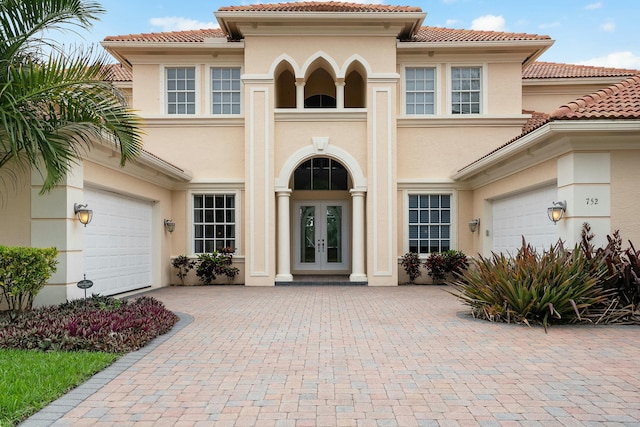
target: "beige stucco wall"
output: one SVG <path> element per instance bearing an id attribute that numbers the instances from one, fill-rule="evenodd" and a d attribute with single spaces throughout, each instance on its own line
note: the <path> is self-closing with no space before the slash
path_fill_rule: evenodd
<path id="1" fill-rule="evenodd" d="M 11 168 L 9 164 L 0 169 L 0 245 L 9 246 L 31 246 L 31 178 L 30 174 L 17 168 Z M 40 189 L 34 187 L 34 191 L 38 192 Z"/>
<path id="2" fill-rule="evenodd" d="M 217 127 L 213 125 L 181 127 L 179 123 L 171 126 L 161 125 L 145 127 L 145 148 L 161 158 L 169 161 L 179 167 L 189 170 L 193 175 L 193 181 L 228 179 L 240 180 L 244 179 L 245 148 L 244 143 L 244 128 L 238 125 Z M 188 117 L 184 122 L 188 123 Z"/>
<path id="3" fill-rule="evenodd" d="M 489 63 L 487 67 L 488 77 L 487 99 L 488 109 L 487 114 L 495 115 L 504 114 L 520 114 L 522 109 L 521 71 L 523 66 L 518 62 L 509 62 L 505 63 Z"/>
<path id="4" fill-rule="evenodd" d="M 561 106 L 586 95 L 593 93 L 610 85 L 611 81 L 606 81 L 601 83 L 583 84 L 579 82 L 575 82 L 571 84 L 527 84 L 525 79 L 525 84 L 522 89 L 523 95 L 523 109 L 550 114 Z"/>
<path id="5" fill-rule="evenodd" d="M 307 36 L 300 34 L 295 37 L 287 36 L 261 37 L 249 36 L 245 38 L 245 57 L 244 72 L 251 74 L 264 74 L 268 72 L 274 61 L 284 53 L 293 59 L 299 67 L 316 57 L 320 52 L 335 60 L 334 67 L 342 68 L 350 57 L 356 54 L 367 62 L 373 71 L 377 73 L 389 73 L 395 71 L 395 62 L 387 60 L 395 57 L 396 38 L 392 37 L 349 37 L 347 42 L 344 36 Z"/>
<path id="6" fill-rule="evenodd" d="M 451 120 L 450 126 L 444 127 L 417 128 L 403 127 L 398 129 L 398 179 L 435 179 L 448 178 L 458 170 L 505 143 L 510 139 L 521 132 L 521 128 L 513 127 L 489 127 L 455 126 L 455 121 Z"/>
<path id="7" fill-rule="evenodd" d="M 636 247 L 636 249 L 640 249 L 640 227 L 638 227 L 638 219 L 640 211 L 640 206 L 638 184 L 640 177 L 640 150 L 611 151 L 611 231 L 619 230 L 622 239 L 624 243 L 623 247 L 627 247 L 627 241 L 630 240 Z"/>

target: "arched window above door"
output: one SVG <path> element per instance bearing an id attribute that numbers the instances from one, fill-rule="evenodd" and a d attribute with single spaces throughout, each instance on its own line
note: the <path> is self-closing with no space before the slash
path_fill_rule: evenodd
<path id="1" fill-rule="evenodd" d="M 294 190 L 348 190 L 348 172 L 342 164 L 329 158 L 314 158 L 304 162 L 295 170 L 293 179 L 294 181 L 293 186 Z"/>

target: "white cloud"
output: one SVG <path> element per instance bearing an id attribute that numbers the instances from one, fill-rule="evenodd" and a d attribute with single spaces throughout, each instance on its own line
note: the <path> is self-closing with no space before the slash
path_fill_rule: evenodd
<path id="1" fill-rule="evenodd" d="M 605 23 L 600 25 L 600 29 L 606 32 L 614 32 L 616 28 L 616 26 L 615 22 L 607 22 Z"/>
<path id="2" fill-rule="evenodd" d="M 557 21 L 555 22 L 545 23 L 538 25 L 538 28 L 541 29 L 546 30 L 544 29 L 555 28 L 560 27 L 561 23 Z"/>
<path id="3" fill-rule="evenodd" d="M 600 66 L 616 68 L 636 69 L 640 71 L 640 56 L 630 51 L 624 51 L 620 52 L 614 52 L 602 57 L 593 58 L 588 60 L 578 61 L 578 63 L 586 65 Z"/>
<path id="4" fill-rule="evenodd" d="M 499 31 L 505 31 L 506 27 L 505 19 L 501 16 L 489 15 L 485 15 L 472 20 L 471 30 Z"/>
<path id="5" fill-rule="evenodd" d="M 603 5 L 603 3 L 601 2 L 597 2 L 588 5 L 583 8 L 586 10 L 593 10 L 601 8 Z"/>
<path id="6" fill-rule="evenodd" d="M 218 28 L 218 24 L 214 22 L 204 22 L 182 17 L 159 17 L 149 19 L 150 24 L 156 27 L 160 27 L 161 31 L 165 32 L 174 31 L 195 30 L 209 28 Z"/>
<path id="7" fill-rule="evenodd" d="M 453 27 L 458 26 L 462 23 L 461 22 L 460 20 L 452 19 L 448 19 L 445 21 L 445 25 L 448 27 Z"/>

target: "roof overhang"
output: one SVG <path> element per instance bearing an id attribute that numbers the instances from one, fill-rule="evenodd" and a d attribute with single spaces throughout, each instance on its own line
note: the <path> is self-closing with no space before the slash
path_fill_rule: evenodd
<path id="1" fill-rule="evenodd" d="M 550 39 L 542 39 L 538 40 L 508 40 L 486 41 L 453 41 L 431 42 L 397 41 L 398 53 L 427 52 L 437 52 L 440 54 L 452 53 L 450 54 L 458 54 L 464 51 L 472 51 L 478 54 L 484 53 L 517 55 L 521 57 L 521 61 L 524 68 L 534 62 L 547 50 L 553 45 L 554 40 Z"/>
<path id="2" fill-rule="evenodd" d="M 174 54 L 177 52 L 182 55 L 214 54 L 215 53 L 235 53 L 244 51 L 244 42 L 230 42 L 223 38 L 208 38 L 201 42 L 151 42 L 129 41 L 102 41 L 101 44 L 104 49 L 121 63 L 129 69 L 131 69 L 131 64 L 129 57 L 133 55 L 149 55 Z"/>
<path id="3" fill-rule="evenodd" d="M 578 150 L 585 151 L 604 151 L 626 149 L 640 149 L 640 120 L 634 119 L 613 119 L 609 120 L 560 120 L 549 122 L 498 150 L 484 157 L 460 170 L 451 177 L 456 181 L 469 183 L 472 189 L 509 176 L 523 169 L 543 162 L 569 152 Z"/>
<path id="4" fill-rule="evenodd" d="M 248 35 L 289 35 L 312 34 L 326 34 L 329 29 L 333 35 L 348 34 L 354 34 L 371 36 L 380 35 L 395 35 L 401 39 L 407 39 L 419 29 L 426 16 L 424 12 L 325 12 L 257 11 L 253 12 L 243 11 L 217 11 L 215 15 L 223 31 L 234 40 L 239 40 Z"/>

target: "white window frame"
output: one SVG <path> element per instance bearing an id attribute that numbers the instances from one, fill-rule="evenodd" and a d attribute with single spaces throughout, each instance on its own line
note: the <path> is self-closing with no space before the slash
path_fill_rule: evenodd
<path id="1" fill-rule="evenodd" d="M 450 250 L 456 250 L 458 246 L 457 242 L 458 238 L 457 221 L 457 191 L 452 190 L 421 188 L 412 188 L 403 190 L 403 197 L 404 201 L 403 216 L 404 222 L 403 226 L 404 244 L 403 242 L 404 253 L 409 252 L 410 244 L 410 233 L 409 228 L 410 224 L 409 219 L 409 209 L 410 196 L 421 195 L 446 195 L 450 196 L 450 228 L 449 232 Z M 426 259 L 431 253 L 418 253 L 421 259 Z"/>
<path id="2" fill-rule="evenodd" d="M 401 90 L 401 108 L 402 116 L 408 118 L 417 118 L 432 117 L 440 115 L 442 94 L 441 93 L 441 68 L 440 64 L 428 63 L 430 64 L 418 63 L 408 63 L 402 65 Z M 434 114 L 407 114 L 406 107 L 406 101 L 407 87 L 406 82 L 407 68 L 429 68 L 434 70 Z"/>
<path id="3" fill-rule="evenodd" d="M 165 64 L 160 66 L 160 92 L 161 96 L 160 109 L 161 109 L 160 113 L 165 116 L 174 117 L 192 117 L 200 115 L 201 86 L 200 84 L 201 78 L 200 74 L 201 66 L 198 64 L 189 63 L 191 64 Z M 193 114 L 168 114 L 168 106 L 167 73 L 167 69 L 172 68 L 195 68 L 195 110 Z"/>
<path id="4" fill-rule="evenodd" d="M 207 76 L 205 80 L 205 89 L 207 110 L 208 114 L 214 117 L 242 117 L 244 114 L 244 95 L 243 72 L 243 67 L 237 63 L 217 63 L 215 64 L 209 64 L 206 68 Z M 221 68 L 235 68 L 239 69 L 240 75 L 239 79 L 240 83 L 240 111 L 236 114 L 213 114 L 213 98 L 212 77 L 213 69 L 218 69 Z"/>
<path id="5" fill-rule="evenodd" d="M 470 63 L 466 64 L 455 63 L 453 64 L 447 64 L 446 81 L 447 89 L 446 104 L 447 114 L 458 117 L 459 116 L 463 117 L 476 116 L 488 114 L 488 104 L 487 100 L 488 86 L 488 69 L 487 64 Z M 479 68 L 481 73 L 480 80 L 481 87 L 480 90 L 480 113 L 458 114 L 454 114 L 452 106 L 453 93 L 452 84 L 452 68 Z"/>
<path id="6" fill-rule="evenodd" d="M 242 249 L 241 244 L 242 240 L 241 215 L 241 192 L 236 188 L 220 188 L 193 189 L 188 191 L 187 215 L 186 216 L 188 224 L 187 241 L 187 246 L 189 249 L 191 257 L 197 257 L 198 253 L 195 252 L 195 232 L 194 227 L 195 223 L 194 212 L 194 195 L 209 195 L 213 196 L 222 195 L 234 195 L 235 212 L 234 216 L 235 220 L 234 224 L 235 228 L 235 250 L 234 255 L 238 255 L 242 254 Z"/>

